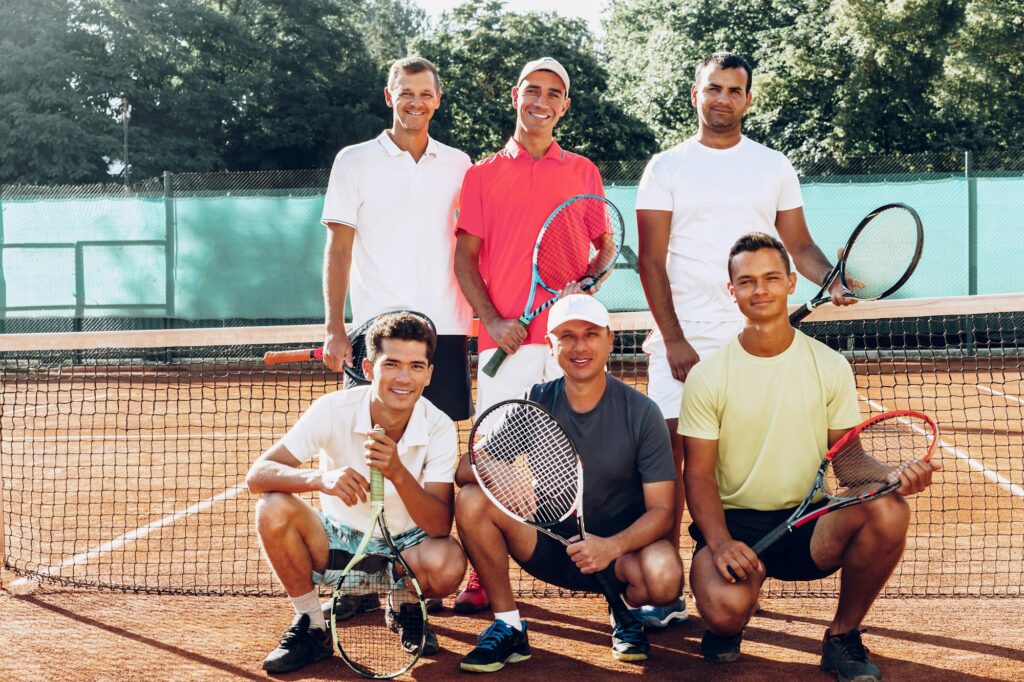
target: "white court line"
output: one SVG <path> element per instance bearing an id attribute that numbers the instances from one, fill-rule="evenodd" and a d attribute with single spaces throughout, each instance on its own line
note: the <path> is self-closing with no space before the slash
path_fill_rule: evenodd
<path id="1" fill-rule="evenodd" d="M 947 443 L 940 437 L 938 441 L 940 448 L 965 461 L 969 468 L 980 474 L 986 479 L 1016 496 L 1024 498 L 1024 486 L 1016 484 L 994 471 L 989 469 L 961 449 Z M 890 410 L 883 405 L 863 396 L 858 396 L 877 411 L 886 412 Z"/>
<path id="2" fill-rule="evenodd" d="M 43 417 L 48 416 L 48 409 L 59 406 L 62 403 L 56 402 L 50 402 L 42 405 L 35 405 L 19 408 L 23 410 L 22 414 L 18 414 L 16 410 L 10 414 L 5 414 L 2 416 L 17 417 L 23 417 L 32 416 Z M 68 401 L 68 404 L 83 402 L 91 402 L 105 398 L 110 394 L 104 393 L 87 396 L 79 400 Z M 40 414 L 34 413 L 30 415 L 28 410 L 36 410 L 41 409 L 44 411 Z"/>
<path id="3" fill-rule="evenodd" d="M 78 554 L 63 561 L 59 564 L 37 571 L 43 575 L 51 575 L 68 566 L 82 564 L 104 553 L 115 550 L 126 544 L 145 537 L 154 531 L 176 522 L 182 518 L 202 511 L 221 501 L 235 497 L 248 487 L 243 483 L 230 488 L 215 496 L 142 527 L 136 529 L 105 543 L 94 549 Z M 11 583 L 12 588 L 28 584 L 33 581 L 29 578 L 20 578 Z"/>
<path id="4" fill-rule="evenodd" d="M 978 383 L 976 387 L 986 392 L 1005 398 L 1018 404 L 1024 404 L 1021 399 L 985 385 Z"/>

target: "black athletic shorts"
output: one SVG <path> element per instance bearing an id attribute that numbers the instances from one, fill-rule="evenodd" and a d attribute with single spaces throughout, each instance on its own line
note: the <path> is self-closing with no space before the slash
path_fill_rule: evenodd
<path id="1" fill-rule="evenodd" d="M 473 406 L 471 392 L 471 380 L 466 336 L 458 335 L 438 335 L 433 362 L 434 367 L 430 385 L 426 387 L 423 395 L 446 414 L 454 421 L 461 421 L 473 416 Z M 344 384 L 346 388 L 367 383 L 354 381 L 346 374 Z"/>
<path id="2" fill-rule="evenodd" d="M 765 551 L 760 557 L 765 566 L 768 577 L 789 581 L 807 581 L 821 579 L 834 573 L 838 567 L 825 570 L 818 568 L 811 557 L 810 546 L 811 538 L 818 518 L 785 535 Z M 732 538 L 751 546 L 788 519 L 796 508 L 774 511 L 762 511 L 742 509 L 725 510 L 726 525 Z M 689 533 L 696 543 L 694 553 L 706 546 L 706 542 L 695 522 L 689 525 Z M 823 501 L 810 507 L 808 511 L 824 505 Z"/>
<path id="3" fill-rule="evenodd" d="M 538 580 L 568 590 L 588 592 L 600 592 L 601 590 L 593 574 L 583 575 L 568 555 L 563 544 L 538 531 L 537 542 L 533 555 L 525 562 L 516 560 L 522 569 Z M 614 574 L 615 562 L 612 562 L 604 572 L 613 590 L 623 590 L 625 586 Z"/>

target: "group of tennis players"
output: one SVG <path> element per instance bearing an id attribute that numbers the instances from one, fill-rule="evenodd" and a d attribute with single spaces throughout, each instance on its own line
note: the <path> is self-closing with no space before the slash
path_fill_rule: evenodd
<path id="1" fill-rule="evenodd" d="M 844 680 L 881 680 L 862 640 L 859 625 L 901 558 L 911 512 L 904 498 L 928 488 L 937 465 L 917 460 L 901 471 L 898 492 L 824 516 L 795 530 L 758 557 L 750 548 L 803 501 L 828 447 L 861 421 L 853 373 L 845 358 L 789 325 L 787 302 L 799 273 L 820 284 L 832 267 L 807 230 L 797 175 L 785 156 L 742 135 L 741 122 L 751 103 L 752 68 L 743 57 L 719 51 L 697 63 L 690 93 L 699 121 L 695 135 L 649 160 L 636 197 L 640 277 L 656 325 L 643 347 L 649 359 L 646 396 L 605 371 L 615 341 L 609 312 L 593 295 L 599 288 L 567 282 L 558 302 L 525 328 L 518 320 L 530 291 L 531 256 L 538 232 L 553 209 L 573 195 L 604 193 L 595 163 L 558 145 L 554 129 L 571 108 L 571 71 L 551 57 L 530 61 L 509 89 L 516 130 L 503 148 L 474 165 L 466 154 L 429 137 L 429 123 L 443 101 L 438 71 L 426 58 L 408 57 L 393 63 L 384 92 L 394 123 L 373 140 L 341 149 L 332 169 L 321 219 L 328 232 L 323 266 L 326 319 L 324 362 L 334 371 L 353 361 L 344 320 L 347 295 L 355 326 L 388 311 L 415 310 L 431 319 L 402 312 L 380 318 L 367 335 L 366 386 L 350 386 L 317 399 L 290 431 L 254 463 L 246 480 L 257 495 L 256 526 L 265 556 L 295 606 L 295 618 L 262 666 L 270 673 L 288 672 L 332 655 L 332 642 L 318 588 L 338 580 L 337 550 L 354 551 L 368 517 L 369 466 L 382 470 L 386 483 L 385 512 L 396 543 L 434 606 L 463 586 L 453 605 L 457 613 L 493 612 L 493 619 L 459 663 L 464 672 L 491 672 L 530 658 L 529 624 L 520 617 L 509 578 L 509 556 L 536 579 L 567 589 L 599 592 L 594 573 L 612 574 L 634 618 L 611 618 L 611 656 L 622 661 L 644 661 L 650 652 L 644 630 L 687 620 L 679 534 L 685 499 L 693 519 L 689 586 L 705 628 L 699 651 L 712 664 L 736 660 L 765 579 L 816 580 L 843 568 L 838 608 L 823 636 L 821 666 Z M 567 547 L 498 511 L 477 485 L 452 423 L 474 415 L 467 343 L 475 313 L 480 368 L 500 348 L 510 355 L 495 376 L 476 375 L 476 414 L 502 400 L 526 397 L 548 408 L 571 436 L 584 464 L 586 536 Z M 334 608 L 337 621 L 380 605 L 352 597 Z M 438 652 L 437 638 L 429 627 L 422 655 Z M 834 305 L 850 304 L 838 282 L 830 291 Z M 298 494 L 320 492 L 320 510 L 309 506 Z M 420 637 L 402 637 L 403 646 L 419 647 Z M 318 470 L 300 466 L 319 456 Z"/>

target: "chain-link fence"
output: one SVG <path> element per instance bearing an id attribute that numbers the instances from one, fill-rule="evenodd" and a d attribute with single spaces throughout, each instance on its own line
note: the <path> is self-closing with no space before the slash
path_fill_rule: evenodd
<path id="1" fill-rule="evenodd" d="M 7 332 L 305 323 L 323 320 L 320 262 L 326 231 L 318 224 L 329 173 L 328 169 L 297 171 L 166 174 L 128 188 L 118 185 L 44 187 L 6 186 L 0 189 L 0 326 Z M 880 204 L 899 200 L 916 208 L 926 225 L 926 247 L 921 266 L 900 294 L 909 297 L 1024 291 L 1024 274 L 1015 265 L 1022 255 L 1016 218 L 1024 207 L 1024 156 L 939 153 L 802 162 L 800 170 L 807 219 L 816 240 L 826 253 L 834 253 L 863 215 Z M 599 295 L 612 310 L 638 310 L 647 307 L 637 273 L 636 188 L 647 160 L 598 161 L 608 194 L 627 219 L 627 241 L 615 273 Z M 803 280 L 795 297 L 808 297 L 814 286 Z"/>

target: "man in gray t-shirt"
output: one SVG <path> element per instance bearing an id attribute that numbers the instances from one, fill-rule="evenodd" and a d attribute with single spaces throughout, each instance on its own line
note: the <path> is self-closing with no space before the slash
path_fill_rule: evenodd
<path id="1" fill-rule="evenodd" d="M 478 646 L 459 663 L 463 670 L 489 673 L 530 656 L 525 623 L 519 616 L 508 575 L 508 556 L 539 580 L 574 590 L 600 592 L 594 573 L 600 573 L 620 587 L 628 604 L 666 604 L 678 597 L 682 584 L 682 565 L 677 548 L 665 539 L 674 518 L 675 471 L 667 428 L 657 406 L 645 396 L 612 377 L 604 370 L 614 342 L 607 310 L 591 296 L 581 294 L 564 297 L 550 309 L 547 339 L 565 377 L 533 387 L 525 396 L 549 409 L 573 440 L 582 460 L 584 475 L 583 515 L 587 526 L 587 538 L 566 546 L 515 520 L 496 508 L 477 484 L 465 457 L 455 477 L 461 488 L 456 499 L 456 519 L 461 540 L 491 601 L 496 620 L 478 639 Z M 640 620 L 613 624 L 612 656 L 619 661 L 645 661 L 649 650 Z M 559 531 L 568 538 L 576 532 L 573 523 Z"/>

